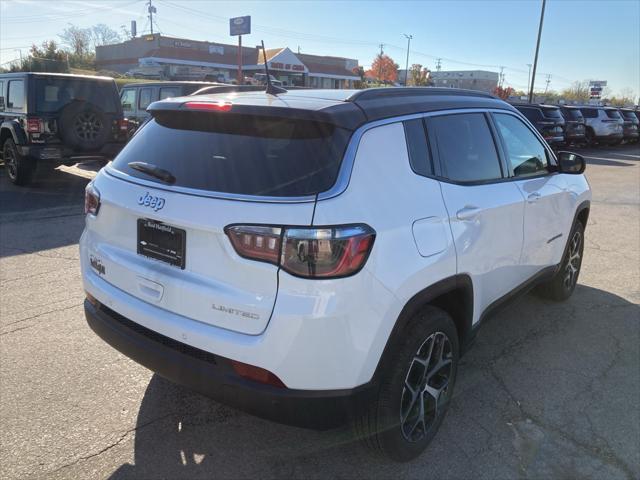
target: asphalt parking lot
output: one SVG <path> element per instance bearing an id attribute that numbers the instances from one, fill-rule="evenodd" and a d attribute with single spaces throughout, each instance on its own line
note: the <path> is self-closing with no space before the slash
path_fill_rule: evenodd
<path id="1" fill-rule="evenodd" d="M 352 440 L 349 431 L 316 432 L 278 425 L 240 413 L 165 381 L 121 355 L 97 338 L 84 323 L 77 243 L 83 227 L 82 204 L 84 187 L 99 165 L 91 164 L 62 168 L 24 190 L 11 186 L 0 168 L 0 477 L 12 478 L 328 478 L 555 478 L 640 479 L 640 148 L 634 145 L 583 151 L 588 163 L 587 174 L 594 196 L 586 237 L 585 259 L 578 288 L 568 303 L 553 303 L 528 295 L 487 321 L 471 351 L 462 360 L 452 407 L 435 441 L 421 458 L 407 464 L 395 464 L 374 457 Z"/>

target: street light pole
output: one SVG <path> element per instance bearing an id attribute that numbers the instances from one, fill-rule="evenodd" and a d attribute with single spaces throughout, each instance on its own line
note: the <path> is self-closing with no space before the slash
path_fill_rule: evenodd
<path id="1" fill-rule="evenodd" d="M 527 91 L 527 95 L 530 89 L 531 75 L 531 70 L 532 64 L 527 64 L 529 70 L 528 71 L 528 78 Z"/>
<path id="2" fill-rule="evenodd" d="M 544 15 L 546 0 L 542 0 L 542 4 L 540 20 L 537 41 L 534 60 L 533 69 L 533 73 L 531 77 L 531 84 L 529 94 L 529 103 L 532 103 L 535 80 L 539 50 L 541 35 L 543 24 Z"/>
<path id="3" fill-rule="evenodd" d="M 406 62 L 405 75 L 405 88 L 408 84 L 408 74 L 409 76 L 408 67 L 409 62 L 410 44 L 412 38 L 413 38 L 411 34 L 404 34 L 404 35 L 407 39 L 408 43 L 407 48 Z"/>

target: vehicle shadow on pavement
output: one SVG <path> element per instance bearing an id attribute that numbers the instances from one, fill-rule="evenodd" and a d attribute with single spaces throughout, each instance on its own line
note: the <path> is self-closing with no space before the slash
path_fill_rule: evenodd
<path id="1" fill-rule="evenodd" d="M 565 303 L 553 303 L 529 294 L 486 321 L 474 346 L 461 361 L 452 408 L 435 440 L 422 456 L 408 464 L 397 464 L 372 455 L 355 441 L 348 428 L 323 433 L 283 426 L 246 415 L 173 384 L 156 375 L 152 377 L 142 401 L 135 431 L 134 464 L 123 464 L 110 477 L 114 479 L 153 478 L 325 478 L 329 477 L 428 478 L 552 478 L 636 478 L 640 473 L 640 408 L 636 399 L 640 388 L 640 376 L 629 378 L 628 372 L 636 370 L 640 360 L 640 306 L 611 293 L 579 284 L 573 297 Z"/>

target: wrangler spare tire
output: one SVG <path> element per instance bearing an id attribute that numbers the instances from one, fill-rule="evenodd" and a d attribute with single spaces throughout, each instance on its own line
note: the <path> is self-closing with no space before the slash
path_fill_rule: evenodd
<path id="1" fill-rule="evenodd" d="M 101 109 L 91 103 L 82 101 L 74 101 L 62 109 L 60 120 L 60 134 L 65 144 L 76 149 L 83 151 L 99 150 L 107 141 L 111 128 L 107 117 Z"/>

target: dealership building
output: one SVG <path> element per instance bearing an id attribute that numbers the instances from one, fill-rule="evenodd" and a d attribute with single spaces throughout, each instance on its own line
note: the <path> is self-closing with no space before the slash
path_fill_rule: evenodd
<path id="1" fill-rule="evenodd" d="M 228 82 L 237 80 L 238 56 L 238 46 L 225 44 L 175 38 L 156 34 L 139 37 L 117 44 L 96 47 L 96 63 L 99 69 L 124 74 L 128 72 L 138 77 L 173 80 L 212 80 Z M 285 47 L 274 49 L 267 49 L 266 56 L 270 73 L 286 86 L 304 86 L 318 88 L 353 88 L 360 77 L 354 72 L 358 65 L 358 60 L 339 57 L 325 56 L 296 53 Z M 242 47 L 241 52 L 243 76 L 249 77 L 257 72 L 264 73 L 264 56 L 258 47 Z"/>

